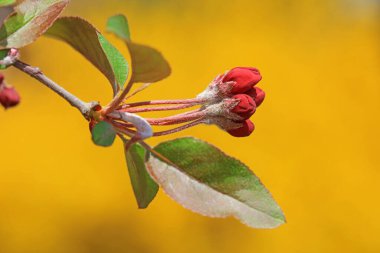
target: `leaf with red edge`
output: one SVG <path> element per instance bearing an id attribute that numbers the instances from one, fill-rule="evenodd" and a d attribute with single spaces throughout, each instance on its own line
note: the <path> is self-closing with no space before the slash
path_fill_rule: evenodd
<path id="1" fill-rule="evenodd" d="M 33 0 L 25 0 L 14 8 L 15 11 L 7 17 L 0 29 L 0 49 L 9 48 L 21 48 L 33 42 L 45 32 L 54 22 L 65 8 L 69 2 L 69 0 L 41 0 L 37 1 Z"/>
<path id="2" fill-rule="evenodd" d="M 155 147 L 147 163 L 147 167 L 149 172 L 153 178 L 163 189 L 167 194 L 186 208 L 206 216 L 215 217 L 224 217 L 233 216 L 237 218 L 246 225 L 257 228 L 273 228 L 285 223 L 285 218 L 280 208 L 276 203 L 270 194 L 254 173 L 250 171 L 248 167 L 239 161 L 225 154 L 213 146 L 203 141 L 193 138 L 181 138 L 175 140 L 164 142 Z M 159 155 L 155 154 L 156 151 Z"/>

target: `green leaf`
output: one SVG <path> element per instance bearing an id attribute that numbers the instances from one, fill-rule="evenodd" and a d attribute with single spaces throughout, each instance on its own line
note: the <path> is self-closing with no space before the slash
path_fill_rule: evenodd
<path id="1" fill-rule="evenodd" d="M 280 208 L 260 181 L 244 164 L 237 160 L 224 154 L 220 150 L 209 144 L 200 140 L 192 138 L 182 138 L 160 144 L 153 149 L 164 157 L 151 155 L 147 163 L 148 170 L 157 183 L 161 186 L 168 195 L 185 207 L 193 211 L 207 216 L 216 217 L 221 217 L 234 216 L 250 227 L 263 228 L 274 228 L 285 222 L 285 218 Z"/>
<path id="2" fill-rule="evenodd" d="M 111 44 L 106 40 L 104 36 L 99 33 L 98 34 L 98 38 L 101 45 L 110 63 L 115 77 L 117 82 L 118 83 L 120 88 L 123 88 L 124 84 L 127 79 L 128 75 L 128 64 L 123 55 Z"/>
<path id="3" fill-rule="evenodd" d="M 129 174 L 136 200 L 139 208 L 146 208 L 155 197 L 159 187 L 153 180 L 148 173 L 145 166 L 145 161 L 146 151 L 140 144 L 135 144 L 125 152 Z"/>
<path id="4" fill-rule="evenodd" d="M 102 121 L 101 121 L 94 126 L 92 130 L 92 140 L 96 145 L 106 147 L 111 146 L 115 140 L 116 134 L 115 130 L 114 130 L 112 125 L 106 122 Z"/>
<path id="5" fill-rule="evenodd" d="M 26 0 L 14 8 L 15 12 L 8 16 L 0 29 L 0 49 L 9 48 L 21 48 L 33 42 L 45 32 L 54 22 L 69 2 L 69 0 L 41 0 L 37 1 L 33 0 Z"/>
<path id="6" fill-rule="evenodd" d="M 130 40 L 130 32 L 128 23 L 127 18 L 123 15 L 119 14 L 121 15 L 116 15 L 109 18 L 107 22 L 107 31 L 115 34 L 119 37 L 125 40 Z"/>
<path id="7" fill-rule="evenodd" d="M 150 83 L 159 81 L 165 78 L 170 75 L 171 71 L 170 67 L 168 63 L 160 52 L 155 49 L 148 46 L 143 45 L 131 42 L 127 42 L 128 48 L 131 55 L 132 67 L 132 78 L 133 82 L 137 82 Z"/>
<path id="8" fill-rule="evenodd" d="M 0 0 L 0 7 L 2 7 L 12 5 L 16 3 L 16 0 Z"/>
<path id="9" fill-rule="evenodd" d="M 124 40 L 127 46 L 131 56 L 132 66 L 132 82 L 142 82 L 147 83 L 156 82 L 165 78 L 170 75 L 171 71 L 170 67 L 168 63 L 160 52 L 155 49 L 148 46 L 143 45 L 131 42 L 130 39 L 130 34 L 127 20 L 125 16 L 121 15 L 117 15 L 110 18 L 107 23 L 107 31 L 114 33 L 115 35 Z"/>
<path id="10" fill-rule="evenodd" d="M 8 54 L 9 49 L 2 49 L 4 50 L 0 50 L 0 58 L 1 60 L 5 58 Z M 0 65 L 0 69 L 5 69 L 9 67 L 9 66 L 1 64 Z"/>
<path id="11" fill-rule="evenodd" d="M 72 46 L 76 50 L 82 54 L 86 58 L 105 75 L 110 82 L 115 95 L 119 88 L 122 88 L 127 79 L 129 66 L 127 62 L 120 52 L 111 44 L 89 23 L 85 20 L 78 17 L 63 17 L 58 19 L 50 29 L 46 33 L 46 35 L 56 38 L 65 42 Z"/>

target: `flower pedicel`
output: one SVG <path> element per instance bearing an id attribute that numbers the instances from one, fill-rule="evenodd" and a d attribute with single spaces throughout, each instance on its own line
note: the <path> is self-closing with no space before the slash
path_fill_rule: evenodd
<path id="1" fill-rule="evenodd" d="M 90 122 L 90 130 L 98 121 L 106 121 L 115 127 L 117 132 L 130 136 L 134 136 L 133 142 L 153 136 L 160 136 L 174 133 L 201 124 L 214 124 L 234 137 L 245 137 L 250 135 L 255 128 L 253 122 L 249 120 L 259 106 L 265 98 L 265 94 L 262 90 L 255 86 L 262 78 L 258 69 L 249 67 L 236 67 L 219 76 L 212 81 L 205 90 L 194 99 L 172 100 L 156 100 L 133 103 L 127 103 L 125 99 L 112 110 L 107 107 L 103 109 L 98 107 L 93 113 L 93 117 Z M 144 118 L 135 114 L 152 111 L 168 111 L 187 108 L 199 105 L 198 109 L 175 115 L 161 118 Z M 172 129 L 164 131 L 154 131 L 150 126 L 161 126 L 180 125 Z"/>

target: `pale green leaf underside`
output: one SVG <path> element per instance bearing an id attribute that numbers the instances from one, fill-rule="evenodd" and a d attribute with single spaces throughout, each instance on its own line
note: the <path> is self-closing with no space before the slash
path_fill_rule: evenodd
<path id="1" fill-rule="evenodd" d="M 116 133 L 111 124 L 107 123 L 108 122 L 101 121 L 94 126 L 92 130 L 92 140 L 96 145 L 100 146 L 107 147 L 112 145 L 115 139 L 116 135 Z"/>
<path id="2" fill-rule="evenodd" d="M 149 83 L 156 82 L 165 78 L 170 75 L 171 71 L 169 64 L 160 52 L 155 49 L 148 46 L 143 45 L 131 42 L 130 39 L 130 32 L 127 20 L 125 16 L 121 15 L 117 15 L 110 18 L 107 23 L 107 31 L 114 33 L 117 36 L 124 40 L 129 50 L 131 56 L 132 81 L 137 82 Z"/>
<path id="3" fill-rule="evenodd" d="M 138 144 L 134 144 L 129 150 L 125 152 L 129 174 L 135 196 L 137 203 L 139 208 L 146 208 L 155 197 L 159 187 L 153 180 L 148 173 L 145 166 L 145 159 L 146 151 L 142 146 Z"/>
<path id="4" fill-rule="evenodd" d="M 21 48 L 33 42 L 45 32 L 53 23 L 69 2 L 69 0 L 41 0 L 37 1 L 33 0 L 26 0 L 19 5 L 15 7 L 15 12 L 9 16 L 4 22 L 2 27 L 0 29 L 0 48 Z"/>
<path id="5" fill-rule="evenodd" d="M 16 3 L 16 0 L 0 0 L 0 7 L 2 7 L 12 5 Z"/>
<path id="6" fill-rule="evenodd" d="M 111 84 L 115 95 L 119 88 L 122 88 L 127 79 L 129 66 L 127 62 L 119 51 L 112 45 L 89 23 L 85 20 L 78 17 L 63 17 L 58 19 L 50 29 L 46 33 L 46 35 L 62 40 L 70 45 L 87 59 L 104 74 Z"/>
<path id="7" fill-rule="evenodd" d="M 188 209 L 207 216 L 216 217 L 224 217 L 233 216 L 239 219 L 246 225 L 257 228 L 274 228 L 285 222 L 285 218 L 280 208 L 258 178 L 243 164 L 239 161 L 226 155 L 212 145 L 197 139 L 191 138 L 183 138 L 162 143 L 153 149 L 168 160 L 151 155 L 147 163 L 147 167 L 152 176 L 168 195 Z"/>

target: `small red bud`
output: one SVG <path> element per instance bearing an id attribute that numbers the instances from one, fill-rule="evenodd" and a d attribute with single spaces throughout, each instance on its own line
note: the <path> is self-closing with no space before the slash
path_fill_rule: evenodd
<path id="1" fill-rule="evenodd" d="M 4 76 L 1 72 L 0 74 L 0 86 L 3 82 L 4 80 Z"/>
<path id="2" fill-rule="evenodd" d="M 15 87 L 11 87 L 4 85 L 3 84 L 1 88 L 0 86 L 0 102 L 1 104 L 5 109 L 16 106 L 20 101 L 20 97 L 18 93 L 14 88 Z"/>
<path id="3" fill-rule="evenodd" d="M 100 105 L 95 105 L 93 108 L 94 111 L 98 111 L 102 110 L 102 106 Z"/>
<path id="4" fill-rule="evenodd" d="M 252 89 L 245 93 L 248 95 L 253 98 L 256 104 L 256 108 L 257 107 L 260 105 L 261 105 L 265 98 L 265 92 L 261 89 L 257 87 L 253 87 Z"/>
<path id="5" fill-rule="evenodd" d="M 232 82 L 230 81 L 236 82 L 232 85 L 232 89 L 229 91 L 233 94 L 237 94 L 244 93 L 250 90 L 256 84 L 262 79 L 261 75 L 258 69 L 249 67 L 237 67 L 232 69 L 227 73 L 223 79 L 223 82 Z"/>
<path id="6" fill-rule="evenodd" d="M 248 136 L 254 131 L 255 127 L 252 121 L 248 120 L 245 121 L 241 123 L 243 124 L 241 127 L 233 129 L 227 130 L 227 132 L 231 135 L 235 137 L 246 137 Z"/>
<path id="7" fill-rule="evenodd" d="M 243 94 L 239 94 L 234 96 L 231 98 L 239 100 L 239 102 L 235 107 L 231 109 L 231 113 L 232 112 L 238 115 L 244 119 L 248 119 L 249 118 L 254 114 L 256 109 L 256 105 L 254 99 L 249 96 L 250 95 Z"/>

